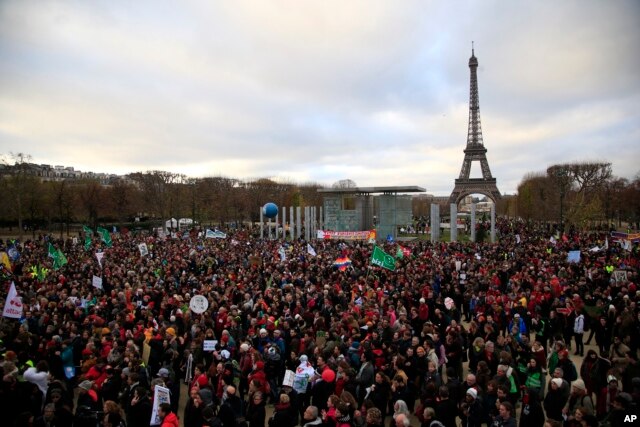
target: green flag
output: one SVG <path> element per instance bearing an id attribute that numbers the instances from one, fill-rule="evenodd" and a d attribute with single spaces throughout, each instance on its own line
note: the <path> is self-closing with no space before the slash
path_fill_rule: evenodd
<path id="1" fill-rule="evenodd" d="M 386 253 L 379 247 L 375 246 L 372 255 L 370 262 L 375 265 L 395 272 L 395 261 L 394 257 Z"/>
<path id="2" fill-rule="evenodd" d="M 67 258 L 65 256 L 60 249 L 56 249 L 50 242 L 48 245 L 48 256 L 53 259 L 53 266 L 54 270 L 58 270 L 68 262 Z"/>
<path id="3" fill-rule="evenodd" d="M 85 250 L 88 250 L 91 245 L 92 241 L 92 237 L 93 233 L 92 229 L 86 226 L 83 226 L 83 230 L 85 234 L 85 242 L 84 246 Z"/>
<path id="4" fill-rule="evenodd" d="M 101 240 L 105 243 L 107 247 L 111 247 L 112 246 L 112 242 L 111 237 L 108 231 L 109 230 L 103 229 L 105 228 L 98 227 L 97 229 L 97 233 L 101 236 Z"/>
<path id="5" fill-rule="evenodd" d="M 396 258 L 399 259 L 403 259 L 404 255 L 403 251 L 400 245 L 397 246 L 396 254 Z"/>

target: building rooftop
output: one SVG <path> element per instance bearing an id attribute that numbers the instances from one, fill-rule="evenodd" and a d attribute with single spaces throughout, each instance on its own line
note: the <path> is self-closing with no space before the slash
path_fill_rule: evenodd
<path id="1" fill-rule="evenodd" d="M 418 186 L 377 186 L 375 187 L 360 187 L 340 188 L 318 189 L 318 192 L 323 193 L 348 194 L 358 194 L 381 193 L 385 194 L 392 193 L 415 193 L 426 192 L 426 189 Z"/>

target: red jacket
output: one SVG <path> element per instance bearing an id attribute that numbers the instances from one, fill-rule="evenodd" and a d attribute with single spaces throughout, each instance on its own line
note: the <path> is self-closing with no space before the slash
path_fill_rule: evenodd
<path id="1" fill-rule="evenodd" d="M 171 412 L 164 418 L 162 422 L 161 427 L 179 427 L 179 422 L 178 418 L 175 413 Z"/>

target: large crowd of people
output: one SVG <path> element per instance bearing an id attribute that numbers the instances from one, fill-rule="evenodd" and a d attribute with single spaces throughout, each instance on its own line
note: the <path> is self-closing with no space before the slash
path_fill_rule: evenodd
<path id="1" fill-rule="evenodd" d="M 95 238 L 87 247 L 80 236 L 63 240 L 45 234 L 23 242 L 3 241 L 0 250 L 14 249 L 12 264 L 1 269 L 3 306 L 12 282 L 23 302 L 21 319 L 3 318 L 0 325 L 2 385 L 0 395 L 3 426 L 117 426 L 254 427 L 406 427 L 419 421 L 424 426 L 626 426 L 640 403 L 640 368 L 637 338 L 640 334 L 639 245 L 620 245 L 603 232 L 571 232 L 552 238 L 553 230 L 513 219 L 498 221 L 498 243 L 385 242 L 381 248 L 396 258 L 395 271 L 375 266 L 370 261 L 374 245 L 368 242 L 262 240 L 243 229 L 212 240 L 195 230 L 172 238 L 130 233 L 113 233 L 111 247 Z M 190 300 L 198 294 L 208 299 L 208 309 L 199 314 L 190 309 Z M 64 253 L 67 263 L 55 270 L 49 244 Z M 156 402 L 158 387 L 169 391 L 170 401 Z"/>

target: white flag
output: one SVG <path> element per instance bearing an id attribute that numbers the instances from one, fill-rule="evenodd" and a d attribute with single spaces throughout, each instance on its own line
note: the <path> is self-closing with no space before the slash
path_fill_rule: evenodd
<path id="1" fill-rule="evenodd" d="M 521 243 L 521 238 L 519 234 L 516 234 L 516 243 L 519 244 Z"/>
<path id="2" fill-rule="evenodd" d="M 147 243 L 142 243 L 138 245 L 139 249 L 140 255 L 144 257 L 145 256 L 149 254 L 148 248 L 146 244 Z"/>
<path id="3" fill-rule="evenodd" d="M 101 268 L 102 268 L 102 260 L 104 256 L 104 252 L 96 252 L 95 255 Z"/>
<path id="4" fill-rule="evenodd" d="M 286 253 L 284 247 L 281 246 L 278 251 L 278 252 L 280 256 L 281 261 L 285 261 L 286 259 Z"/>
<path id="5" fill-rule="evenodd" d="M 608 238 L 607 236 L 605 239 L 604 249 L 607 250 L 608 250 L 609 247 Z"/>
<path id="6" fill-rule="evenodd" d="M 93 287 L 100 289 L 103 289 L 102 281 L 103 283 L 103 281 L 101 277 L 93 275 L 92 283 Z"/>
<path id="7" fill-rule="evenodd" d="M 317 254 L 313 247 L 308 243 L 307 246 L 307 252 L 312 256 L 317 256 Z"/>
<path id="8" fill-rule="evenodd" d="M 3 317 L 7 317 L 17 319 L 21 319 L 23 311 L 23 307 L 21 299 L 17 294 L 14 282 L 12 282 L 6 299 L 4 308 L 3 313 Z"/>

